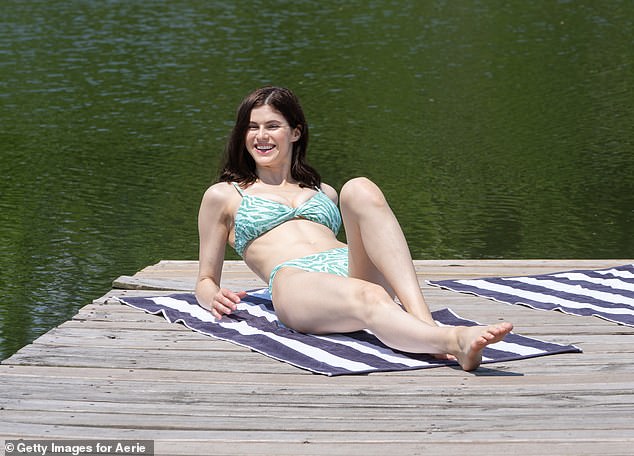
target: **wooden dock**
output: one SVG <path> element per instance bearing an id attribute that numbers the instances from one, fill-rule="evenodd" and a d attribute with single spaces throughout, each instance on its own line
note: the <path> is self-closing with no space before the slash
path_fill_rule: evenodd
<path id="1" fill-rule="evenodd" d="M 451 367 L 331 378 L 309 373 L 226 342 L 206 337 L 114 301 L 113 295 L 154 295 L 193 289 L 198 263 L 191 261 L 163 261 L 132 276 L 116 279 L 113 290 L 80 310 L 78 314 L 14 354 L 0 364 L 0 439 L 154 439 L 156 454 L 185 455 L 449 455 L 467 453 L 494 455 L 632 455 L 634 446 L 634 329 L 597 319 L 538 311 L 429 287 L 423 280 L 539 273 L 620 265 L 633 260 L 415 261 L 423 291 L 432 310 L 448 306 L 464 317 L 482 322 L 513 321 L 518 333 L 558 343 L 572 343 L 583 349 L 583 354 L 566 354 L 488 365 L 470 374 Z M 264 286 L 241 262 L 226 262 L 222 284 L 235 289 L 252 289 Z"/>

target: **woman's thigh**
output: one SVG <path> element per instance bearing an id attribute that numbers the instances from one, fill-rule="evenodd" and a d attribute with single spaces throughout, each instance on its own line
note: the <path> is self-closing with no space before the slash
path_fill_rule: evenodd
<path id="1" fill-rule="evenodd" d="M 349 250 L 349 276 L 374 283 L 383 287 L 391 296 L 395 295 L 387 280 L 370 257 L 363 241 L 360 212 L 369 205 L 388 205 L 381 191 L 372 181 L 365 178 L 357 178 L 349 181 L 342 187 L 340 198 L 346 233 L 346 237 Z"/>
<path id="2" fill-rule="evenodd" d="M 359 279 L 318 272 L 309 272 L 290 267 L 281 269 L 278 273 L 273 284 L 273 303 L 278 318 L 286 325 L 299 331 L 315 333 L 348 332 L 365 329 L 367 306 L 372 302 L 364 302 L 382 298 L 381 292 L 385 294 L 384 299 L 390 300 L 389 296 L 381 289 L 374 284 Z M 362 296 L 374 296 L 370 300 Z"/>

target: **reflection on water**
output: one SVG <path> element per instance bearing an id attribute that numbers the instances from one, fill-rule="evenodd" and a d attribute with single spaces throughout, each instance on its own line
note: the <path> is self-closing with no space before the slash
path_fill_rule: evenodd
<path id="1" fill-rule="evenodd" d="M 200 196 L 213 177 L 237 102 L 250 90 L 267 82 L 292 87 L 301 97 L 311 125 L 311 158 L 328 182 L 337 187 L 354 175 L 367 175 L 381 184 L 404 227 L 414 258 L 632 258 L 634 100 L 631 91 L 634 5 L 630 2 L 511 2 L 309 2 L 222 2 L 32 1 L 6 0 L 0 22 L 0 116 L 1 153 L 0 208 L 3 215 L 0 249 L 0 357 L 5 357 L 109 289 L 111 280 L 162 259 L 189 259 L 197 257 L 196 213 Z"/>

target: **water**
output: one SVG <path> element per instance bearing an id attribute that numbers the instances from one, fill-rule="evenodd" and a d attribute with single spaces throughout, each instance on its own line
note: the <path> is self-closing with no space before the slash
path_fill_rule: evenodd
<path id="1" fill-rule="evenodd" d="M 293 87 L 302 100 L 311 128 L 311 160 L 329 184 L 339 187 L 350 177 L 365 174 L 381 184 L 405 230 L 414 258 L 633 258 L 634 98 L 633 94 L 634 2 L 494 2 L 306 1 L 41 1 L 1 0 L 0 37 L 0 240 L 0 360 L 71 316 L 82 306 L 107 292 L 113 279 L 164 259 L 196 259 L 197 251 L 196 219 L 199 199 L 214 177 L 236 106 L 246 93 L 265 83 Z"/>

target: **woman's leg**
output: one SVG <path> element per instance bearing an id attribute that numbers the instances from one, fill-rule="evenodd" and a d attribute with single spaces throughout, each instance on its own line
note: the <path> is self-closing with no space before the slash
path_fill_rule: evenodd
<path id="1" fill-rule="evenodd" d="M 380 189 L 372 182 L 365 178 L 355 178 L 345 183 L 340 193 L 340 205 L 349 248 L 349 270 L 350 276 L 373 282 L 383 286 L 389 292 L 393 291 L 410 314 L 433 325 L 433 319 L 422 295 L 407 243 L 399 224 Z"/>
<path id="2" fill-rule="evenodd" d="M 325 273 L 308 272 L 292 267 L 280 269 L 273 283 L 274 304 L 277 315 L 284 324 L 299 331 L 311 333 L 351 332 L 367 328 L 387 345 L 395 349 L 414 353 L 447 354 L 454 355 L 464 370 L 472 370 L 480 365 L 483 347 L 502 339 L 512 328 L 510 322 L 488 326 L 460 327 L 440 327 L 428 324 L 408 313 L 395 303 L 382 286 L 362 280 Z"/>

